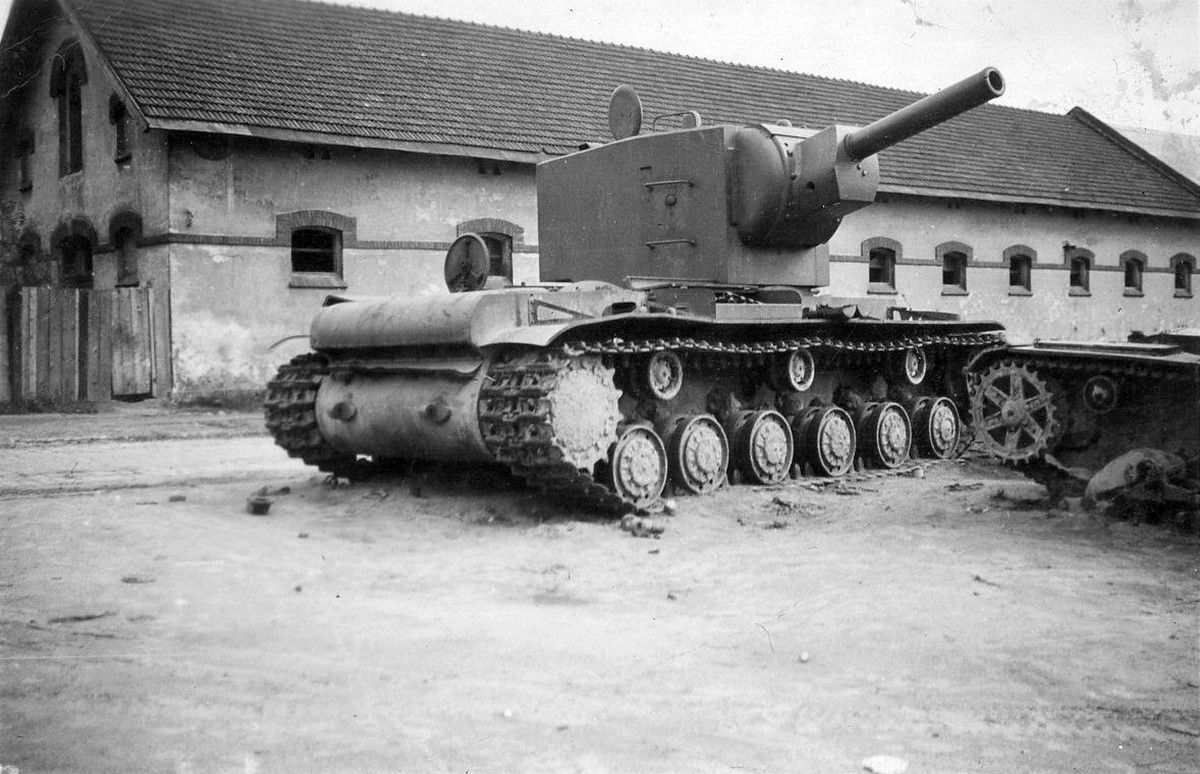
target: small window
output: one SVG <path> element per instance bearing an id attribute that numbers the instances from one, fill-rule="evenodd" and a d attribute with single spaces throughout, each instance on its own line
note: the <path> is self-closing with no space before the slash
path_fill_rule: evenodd
<path id="1" fill-rule="evenodd" d="M 303 228 L 292 231 L 291 241 L 291 263 L 293 273 L 310 273 L 341 274 L 341 246 L 340 233 L 332 229 L 318 228 Z"/>
<path id="2" fill-rule="evenodd" d="M 83 169 L 82 111 L 82 85 L 88 81 L 83 55 L 78 41 L 69 41 L 56 52 L 52 61 L 51 84 L 51 96 L 57 100 L 57 123 L 59 139 L 59 166 L 61 177 Z"/>
<path id="3" fill-rule="evenodd" d="M 34 149 L 32 134 L 27 131 L 19 135 L 15 147 L 14 154 L 16 158 L 19 178 L 19 190 L 26 193 L 33 188 L 32 175 L 32 156 Z"/>
<path id="4" fill-rule="evenodd" d="M 967 263 L 967 256 L 960 252 L 945 252 L 942 257 L 943 267 L 943 294 L 961 294 L 967 291 L 966 273 Z"/>
<path id="5" fill-rule="evenodd" d="M 512 237 L 506 234 L 496 233 L 482 233 L 480 235 L 488 246 L 489 260 L 489 276 L 501 276 L 511 281 L 513 276 L 512 263 Z"/>
<path id="6" fill-rule="evenodd" d="M 1178 298 L 1191 298 L 1193 293 L 1192 278 L 1196 268 L 1196 262 L 1192 256 L 1185 254 L 1178 254 L 1172 257 L 1171 262 L 1174 278 L 1174 296 Z"/>
<path id="7" fill-rule="evenodd" d="M 59 254 L 62 270 L 62 283 L 64 287 L 90 289 L 94 286 L 93 265 L 93 251 L 92 244 L 85 236 L 73 235 L 62 240 L 59 244 Z"/>
<path id="8" fill-rule="evenodd" d="M 869 290 L 880 292 L 895 292 L 895 270 L 896 256 L 894 250 L 883 247 L 871 248 L 868 254 L 868 278 Z"/>
<path id="9" fill-rule="evenodd" d="M 1121 255 L 1120 261 L 1124 277 L 1124 296 L 1143 296 L 1143 277 L 1145 265 L 1145 255 L 1135 251 L 1129 251 Z"/>
<path id="10" fill-rule="evenodd" d="M 137 256 L 137 240 L 134 231 L 128 228 L 119 229 L 113 244 L 117 260 L 117 285 L 123 287 L 136 287 L 139 283 Z"/>
<path id="11" fill-rule="evenodd" d="M 1090 295 L 1090 277 L 1091 263 L 1090 258 L 1083 256 L 1075 256 L 1070 259 L 1069 267 L 1070 271 L 1069 284 L 1069 292 L 1076 295 Z"/>
<path id="12" fill-rule="evenodd" d="M 131 156 L 129 145 L 129 116 L 124 103 L 114 95 L 110 98 L 109 107 L 109 116 L 115 132 L 114 162 L 121 163 L 129 160 Z"/>
<path id="13" fill-rule="evenodd" d="M 1031 295 L 1032 257 L 1022 254 L 1017 254 L 1009 256 L 1009 295 Z"/>

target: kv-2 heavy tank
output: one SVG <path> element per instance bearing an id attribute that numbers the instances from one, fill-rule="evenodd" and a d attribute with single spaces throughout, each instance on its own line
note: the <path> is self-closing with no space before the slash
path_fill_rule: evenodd
<path id="1" fill-rule="evenodd" d="M 640 508 L 658 502 L 669 480 L 678 492 L 706 493 L 730 481 L 773 483 L 801 473 L 838 476 L 859 465 L 899 467 L 911 452 L 945 458 L 959 442 L 965 394 L 961 368 L 975 351 L 998 340 L 1002 326 L 819 294 L 829 282 L 829 240 L 845 216 L 873 202 L 879 183 L 877 152 L 1004 93 L 1000 72 L 991 67 L 860 129 L 834 125 L 815 132 L 784 125 L 705 125 L 695 113 L 686 113 L 683 128 L 640 134 L 641 103 L 630 87 L 618 87 L 608 109 L 615 140 L 537 165 L 540 284 L 514 287 L 489 275 L 487 244 L 477 235 L 460 236 L 445 261 L 449 294 L 424 298 L 328 299 L 311 324 L 312 352 L 285 365 L 270 383 L 266 403 L 267 426 L 288 453 L 333 474 L 349 474 L 362 459 L 501 463 L 536 488 L 602 509 Z"/>

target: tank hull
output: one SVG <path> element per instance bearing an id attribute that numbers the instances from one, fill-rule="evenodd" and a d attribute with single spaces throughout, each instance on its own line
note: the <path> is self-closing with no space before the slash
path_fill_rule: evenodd
<path id="1" fill-rule="evenodd" d="M 1194 491 L 1200 458 L 1200 356 L 1179 343 L 1106 343 L 1040 342 L 1036 345 L 998 349 L 979 354 L 967 367 L 972 413 L 977 436 L 995 457 L 1017 466 L 1049 489 L 1053 497 L 1084 494 L 1089 480 L 1111 463 L 1134 450 L 1156 450 L 1178 457 Z"/>

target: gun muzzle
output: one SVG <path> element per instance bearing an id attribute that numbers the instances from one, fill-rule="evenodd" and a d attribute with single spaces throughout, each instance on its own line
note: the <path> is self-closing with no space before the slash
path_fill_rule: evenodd
<path id="1" fill-rule="evenodd" d="M 860 161 L 935 125 L 939 124 L 1002 95 L 1005 89 L 1004 79 L 996 68 L 988 67 L 978 73 L 877 120 L 845 137 L 843 146 L 852 161 Z"/>

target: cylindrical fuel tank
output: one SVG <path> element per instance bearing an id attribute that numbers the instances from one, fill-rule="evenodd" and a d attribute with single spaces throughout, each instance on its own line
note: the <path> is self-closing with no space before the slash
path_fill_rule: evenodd
<path id="1" fill-rule="evenodd" d="M 478 418 L 479 392 L 487 370 L 485 364 L 467 379 L 441 373 L 412 372 L 376 374 L 347 373 L 330 375 L 321 384 L 316 397 L 315 410 L 320 431 L 329 444 L 341 453 L 394 458 L 450 460 L 465 462 L 491 460 L 481 435 Z"/>

